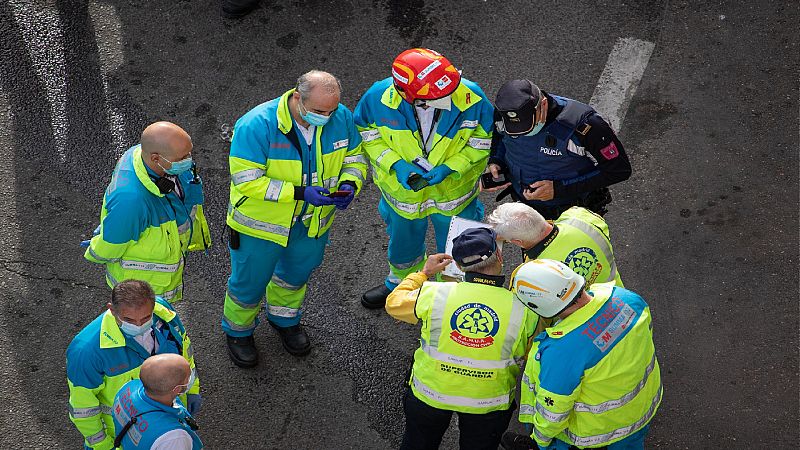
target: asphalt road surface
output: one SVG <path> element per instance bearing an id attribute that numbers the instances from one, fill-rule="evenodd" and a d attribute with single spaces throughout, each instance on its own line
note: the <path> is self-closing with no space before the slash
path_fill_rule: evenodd
<path id="1" fill-rule="evenodd" d="M 255 333 L 263 361 L 255 370 L 240 370 L 229 362 L 219 324 L 229 263 L 223 229 L 228 187 L 226 128 L 251 107 L 284 93 L 301 73 L 316 67 L 339 75 L 344 85 L 343 103 L 353 108 L 370 83 L 387 76 L 394 55 L 418 44 L 440 50 L 492 97 L 505 79 L 529 77 L 549 91 L 581 100 L 614 98 L 604 73 L 631 74 L 634 66 L 612 62 L 615 46 L 627 39 L 643 43 L 647 56 L 634 64 L 642 72 L 620 94 L 621 135 L 635 167 L 632 179 L 616 187 L 608 218 L 618 261 L 626 286 L 643 295 L 651 305 L 666 394 L 647 441 L 649 446 L 671 448 L 798 448 L 798 68 L 797 1 L 672 1 L 384 1 L 268 1 L 242 21 L 221 20 L 214 0 L 45 1 L 0 0 L 0 421 L 0 448 L 80 448 L 80 436 L 68 420 L 64 352 L 72 337 L 102 310 L 109 297 L 100 268 L 85 261 L 78 245 L 98 223 L 102 193 L 118 156 L 136 141 L 145 124 L 157 120 L 173 120 L 192 134 L 204 182 L 214 244 L 209 253 L 192 255 L 188 261 L 186 299 L 178 307 L 194 341 L 205 401 L 199 420 L 203 439 L 211 449 L 380 449 L 397 447 L 403 428 L 402 385 L 418 335 L 417 329 L 360 306 L 360 293 L 380 282 L 387 270 L 385 228 L 377 213 L 378 190 L 370 184 L 350 209 L 338 216 L 323 266 L 312 276 L 303 320 L 316 347 L 309 356 L 297 359 L 284 352 L 274 331 L 262 325 Z M 456 448 L 458 438 L 450 429 L 442 448 Z M 482 196 L 491 211 L 493 198 Z"/>

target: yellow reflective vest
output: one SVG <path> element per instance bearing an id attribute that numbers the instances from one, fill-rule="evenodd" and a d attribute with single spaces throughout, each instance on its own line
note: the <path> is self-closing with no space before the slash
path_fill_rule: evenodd
<path id="1" fill-rule="evenodd" d="M 585 278 L 587 286 L 597 283 L 613 282 L 618 286 L 623 286 L 616 264 L 610 239 L 610 232 L 607 224 L 602 217 L 585 208 L 575 206 L 567 210 L 553 223 L 554 227 L 552 232 L 538 244 L 525 252 L 525 261 L 537 259 L 551 259 L 561 261 L 568 265 L 571 269 Z"/>
<path id="2" fill-rule="evenodd" d="M 493 277 L 467 272 L 465 282 L 425 282 L 420 290 L 415 309 L 416 315 L 422 322 L 420 346 L 415 352 L 410 386 L 415 396 L 432 407 L 459 412 L 479 414 L 508 409 L 513 402 L 516 380 L 525 357 L 528 341 L 535 329 L 537 317 L 513 298 L 513 294 L 502 286 L 502 277 Z"/>

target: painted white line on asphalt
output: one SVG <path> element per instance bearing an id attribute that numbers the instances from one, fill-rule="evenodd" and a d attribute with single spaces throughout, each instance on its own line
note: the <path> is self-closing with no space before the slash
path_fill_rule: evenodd
<path id="1" fill-rule="evenodd" d="M 109 74 L 121 67 L 124 61 L 122 26 L 115 7 L 107 4 L 91 2 L 88 9 L 95 33 L 101 67 L 101 76 L 104 92 L 104 103 L 106 115 L 106 119 L 112 139 L 113 148 L 115 156 L 120 156 L 127 148 L 126 137 L 126 126 L 124 116 L 115 103 L 109 83 Z"/>
<path id="2" fill-rule="evenodd" d="M 621 129 L 627 110 L 639 84 L 654 48 L 654 43 L 633 38 L 620 38 L 613 48 L 590 101 L 590 105 L 594 107 L 611 125 L 617 132 Z"/>
<path id="3" fill-rule="evenodd" d="M 26 44 L 34 70 L 45 91 L 50 106 L 51 126 L 56 151 L 61 161 L 66 162 L 66 138 L 68 127 L 66 112 L 66 73 L 62 29 L 58 14 L 52 6 L 40 4 L 36 2 L 10 2 L 14 17 L 20 29 Z"/>

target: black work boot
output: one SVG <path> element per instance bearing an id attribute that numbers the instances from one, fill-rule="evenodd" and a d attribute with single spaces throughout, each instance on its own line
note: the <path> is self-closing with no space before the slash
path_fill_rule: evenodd
<path id="1" fill-rule="evenodd" d="M 221 13 L 224 18 L 237 19 L 247 15 L 259 5 L 260 0 L 221 0 Z"/>
<path id="2" fill-rule="evenodd" d="M 364 307 L 370 309 L 384 308 L 388 295 L 392 292 L 384 283 L 365 292 L 362 296 L 361 302 Z"/>
<path id="3" fill-rule="evenodd" d="M 258 363 L 258 352 L 255 346 L 253 336 L 235 337 L 226 334 L 227 347 L 229 356 L 235 365 L 242 368 L 250 368 L 255 367 Z"/>
<path id="4" fill-rule="evenodd" d="M 297 356 L 301 356 L 306 354 L 310 351 L 311 347 L 308 337 L 301 324 L 299 324 L 287 327 L 281 327 L 271 322 L 270 323 L 278 332 L 284 347 L 290 354 Z"/>
<path id="5" fill-rule="evenodd" d="M 528 436 L 509 431 L 504 433 L 501 439 L 501 447 L 506 450 L 524 450 L 537 449 L 538 447 L 534 441 Z"/>

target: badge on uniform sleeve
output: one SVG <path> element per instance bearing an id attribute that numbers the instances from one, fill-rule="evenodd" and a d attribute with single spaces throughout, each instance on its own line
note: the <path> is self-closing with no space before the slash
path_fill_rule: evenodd
<path id="1" fill-rule="evenodd" d="M 615 143 L 612 141 L 609 145 L 600 150 L 601 155 L 607 160 L 611 160 L 619 156 L 619 152 L 617 148 Z"/>

